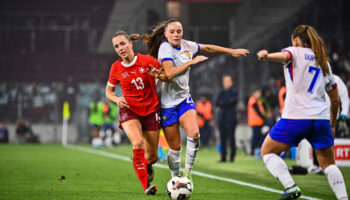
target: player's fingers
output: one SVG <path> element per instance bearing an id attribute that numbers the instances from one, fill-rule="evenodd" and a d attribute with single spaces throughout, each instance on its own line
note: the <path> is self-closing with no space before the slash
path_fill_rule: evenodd
<path id="1" fill-rule="evenodd" d="M 125 102 L 121 102 L 120 105 L 121 108 L 128 108 L 129 107 Z"/>
<path id="2" fill-rule="evenodd" d="M 209 58 L 205 56 L 203 56 L 202 59 L 202 61 L 207 60 Z"/>

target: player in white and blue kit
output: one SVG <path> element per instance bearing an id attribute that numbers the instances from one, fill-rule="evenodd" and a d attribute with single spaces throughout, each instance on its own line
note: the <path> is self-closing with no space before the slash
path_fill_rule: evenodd
<path id="1" fill-rule="evenodd" d="M 282 119 L 273 127 L 266 138 L 262 147 L 262 156 L 265 164 L 270 173 L 282 183 L 285 189 L 285 192 L 280 199 L 297 199 L 301 194 L 300 189 L 295 183 L 289 172 L 286 164 L 279 156 L 282 152 L 287 150 L 292 146 L 297 146 L 300 141 L 305 138 L 315 147 L 318 161 L 328 179 L 329 183 L 337 198 L 338 199 L 348 199 L 345 183 L 341 172 L 335 164 L 334 151 L 334 127 L 339 105 L 339 99 L 337 89 L 337 85 L 331 71 L 326 47 L 323 40 L 311 26 L 305 25 L 301 25 L 296 27 L 292 35 L 292 47 L 288 47 L 277 53 L 268 53 L 265 49 L 257 53 L 259 60 L 265 60 L 284 63 L 284 74 L 287 90 L 285 105 L 282 115 Z M 326 101 L 325 89 L 331 101 L 330 111 Z"/>
<path id="2" fill-rule="evenodd" d="M 249 51 L 245 49 L 234 49 L 226 48 L 214 45 L 206 45 L 182 39 L 183 33 L 182 24 L 177 20 L 168 20 L 155 27 L 151 35 L 142 36 L 148 47 L 148 53 L 159 60 L 162 64 L 166 75 L 173 82 L 158 82 L 157 89 L 159 92 L 162 110 L 161 112 L 162 118 L 162 124 L 165 136 L 169 145 L 168 162 L 172 177 L 180 174 L 180 169 L 181 140 L 180 136 L 179 125 L 183 127 L 187 135 L 186 156 L 184 175 L 192 181 L 191 172 L 196 158 L 196 154 L 199 148 L 199 139 L 200 135 L 197 120 L 197 114 L 195 105 L 191 97 L 189 89 L 189 81 L 190 67 L 198 62 L 208 59 L 203 56 L 196 56 L 199 52 L 212 53 L 225 53 L 237 57 L 243 55 L 245 56 Z"/>

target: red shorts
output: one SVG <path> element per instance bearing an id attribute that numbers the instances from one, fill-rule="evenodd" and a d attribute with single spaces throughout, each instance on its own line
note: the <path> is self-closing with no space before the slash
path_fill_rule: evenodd
<path id="1" fill-rule="evenodd" d="M 160 114 L 159 112 L 155 112 L 150 114 L 146 116 L 140 116 L 136 114 L 132 111 L 128 109 L 126 109 L 120 108 L 119 112 L 120 118 L 120 124 L 119 128 L 123 130 L 122 125 L 124 122 L 135 119 L 140 121 L 142 127 L 142 131 L 155 131 L 160 129 L 161 127 Z"/>

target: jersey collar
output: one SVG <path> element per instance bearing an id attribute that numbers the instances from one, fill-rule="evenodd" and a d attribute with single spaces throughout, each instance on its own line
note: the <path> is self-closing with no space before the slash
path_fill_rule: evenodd
<path id="1" fill-rule="evenodd" d="M 135 63 L 137 59 L 137 55 L 135 55 L 133 61 L 131 63 L 127 64 L 125 64 L 122 60 L 121 64 L 125 67 L 130 67 L 135 64 Z"/>
<path id="2" fill-rule="evenodd" d="M 181 47 L 172 46 L 168 41 L 167 39 L 166 42 L 170 44 L 173 48 L 177 50 L 181 50 Z"/>

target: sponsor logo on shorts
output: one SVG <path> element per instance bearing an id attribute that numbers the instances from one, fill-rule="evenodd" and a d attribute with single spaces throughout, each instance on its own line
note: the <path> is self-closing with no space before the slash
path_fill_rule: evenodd
<path id="1" fill-rule="evenodd" d="M 128 114 L 126 113 L 122 114 L 122 117 L 121 117 L 123 121 L 127 119 L 128 118 Z"/>

